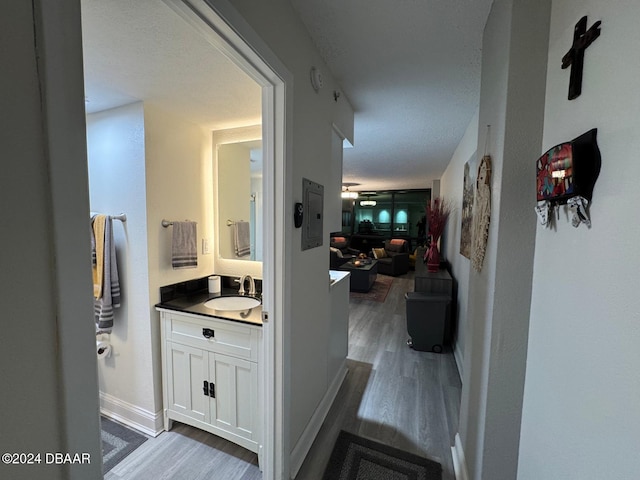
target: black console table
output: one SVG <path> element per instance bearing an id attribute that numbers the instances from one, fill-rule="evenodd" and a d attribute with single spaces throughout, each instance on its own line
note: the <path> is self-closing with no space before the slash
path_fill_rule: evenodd
<path id="1" fill-rule="evenodd" d="M 442 269 L 436 272 L 428 272 L 426 265 L 419 258 L 416 264 L 416 270 L 414 282 L 414 292 L 406 293 L 406 312 L 407 328 L 410 338 L 407 343 L 416 350 L 425 351 L 432 351 L 438 353 L 442 352 L 442 345 L 450 339 L 450 314 L 453 291 L 453 279 L 447 271 Z"/>
<path id="2" fill-rule="evenodd" d="M 417 265 L 414 281 L 414 291 L 430 294 L 443 294 L 452 297 L 453 291 L 453 280 L 451 276 L 447 271 L 442 269 L 437 272 L 428 272 L 425 267 L 423 272 L 419 272 Z"/>

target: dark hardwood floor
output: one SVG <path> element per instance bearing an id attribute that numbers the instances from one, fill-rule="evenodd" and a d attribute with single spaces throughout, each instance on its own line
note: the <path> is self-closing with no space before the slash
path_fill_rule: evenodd
<path id="1" fill-rule="evenodd" d="M 413 290 L 413 273 L 394 278 L 389 294 L 384 303 L 352 298 L 350 303 L 348 373 L 324 424 L 295 480 L 320 480 L 338 434 L 341 429 L 441 462 L 443 468 L 443 480 L 455 480 L 450 447 L 457 430 L 461 385 L 452 352 L 446 350 L 441 354 L 414 351 L 407 346 L 404 293 Z M 255 454 L 213 435 L 175 422 L 173 429 L 147 441 L 105 476 L 106 480 L 186 479 L 257 480 L 262 479 Z"/>

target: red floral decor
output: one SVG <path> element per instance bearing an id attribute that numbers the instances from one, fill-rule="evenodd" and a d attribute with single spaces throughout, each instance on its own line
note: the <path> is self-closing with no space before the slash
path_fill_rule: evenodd
<path id="1" fill-rule="evenodd" d="M 440 256 L 438 248 L 438 242 L 443 232 L 451 212 L 451 208 L 450 204 L 440 197 L 436 197 L 425 209 L 428 222 L 428 232 L 431 238 L 430 246 L 425 253 L 424 258 L 429 272 L 438 272 L 440 265 Z"/>

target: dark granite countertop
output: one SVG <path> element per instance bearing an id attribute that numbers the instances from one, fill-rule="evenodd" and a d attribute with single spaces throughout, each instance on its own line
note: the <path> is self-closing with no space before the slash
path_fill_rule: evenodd
<path id="1" fill-rule="evenodd" d="M 216 294 L 212 294 L 208 292 L 207 288 L 199 288 L 203 283 L 192 283 L 195 282 L 200 282 L 200 279 L 189 283 L 177 284 L 161 288 L 161 302 L 154 306 L 158 309 L 162 309 L 188 313 L 254 325 L 262 326 L 262 305 L 243 311 L 224 311 L 211 309 L 204 306 L 205 302 L 211 299 L 223 296 L 238 296 L 237 288 L 222 287 L 222 293 Z"/>

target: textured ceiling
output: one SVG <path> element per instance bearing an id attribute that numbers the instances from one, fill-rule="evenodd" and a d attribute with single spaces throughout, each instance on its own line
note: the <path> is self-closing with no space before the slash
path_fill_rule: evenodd
<path id="1" fill-rule="evenodd" d="M 85 79 L 86 110 L 91 113 L 141 100 L 152 103 L 212 130 L 261 124 L 261 89 L 256 83 L 211 45 L 179 16 L 160 0 L 81 0 Z"/>
<path id="2" fill-rule="evenodd" d="M 480 80 L 481 38 L 492 0 L 291 0 L 336 79 L 355 109 L 355 146 L 344 153 L 343 181 L 360 183 L 352 190 L 367 190 L 389 188 L 426 188 L 442 174 L 478 105 Z"/>
<path id="3" fill-rule="evenodd" d="M 291 0 L 330 69 L 355 111 L 355 147 L 345 150 L 343 181 L 360 183 L 354 190 L 429 188 L 432 180 L 441 176 L 477 107 L 479 97 L 481 38 L 492 0 Z M 82 0 L 83 37 L 87 112 L 94 112 L 139 100 L 150 102 L 212 130 L 259 124 L 261 116 L 260 88 L 257 84 L 208 43 L 167 6 L 159 0 Z"/>

